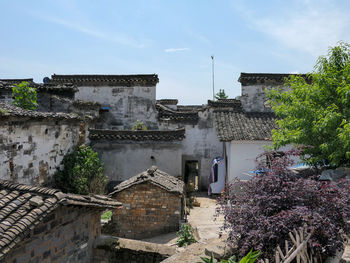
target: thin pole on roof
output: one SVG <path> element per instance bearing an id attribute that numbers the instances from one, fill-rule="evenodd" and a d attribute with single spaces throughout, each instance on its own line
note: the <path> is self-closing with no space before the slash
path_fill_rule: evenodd
<path id="1" fill-rule="evenodd" d="M 215 96 L 214 85 L 214 55 L 211 56 L 212 62 L 212 80 L 213 94 L 213 102 L 215 100 Z"/>

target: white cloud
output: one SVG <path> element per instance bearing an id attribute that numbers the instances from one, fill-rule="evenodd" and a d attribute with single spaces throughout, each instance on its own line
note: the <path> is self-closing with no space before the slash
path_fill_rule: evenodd
<path id="1" fill-rule="evenodd" d="M 98 39 L 104 40 L 136 48 L 143 48 L 145 45 L 145 43 L 142 43 L 128 36 L 126 36 L 120 33 L 107 33 L 89 26 L 83 25 L 83 24 L 65 20 L 54 16 L 50 16 L 40 15 L 35 14 L 35 16 L 41 19 L 51 23 L 59 25 L 64 27 Z"/>
<path id="2" fill-rule="evenodd" d="M 191 49 L 187 48 L 170 48 L 163 50 L 168 53 L 175 52 L 185 51 L 189 51 Z"/>
<path id="3" fill-rule="evenodd" d="M 314 56 L 318 56 L 325 53 L 328 47 L 334 45 L 340 40 L 349 41 L 350 37 L 349 23 L 350 19 L 346 10 L 342 10 L 333 5 L 328 1 L 310 1 L 298 1 L 295 6 L 291 5 L 287 12 L 274 13 L 269 16 L 257 13 L 247 8 L 242 2 L 235 6 L 251 28 L 268 35 L 289 48 L 291 48 L 308 53 Z"/>

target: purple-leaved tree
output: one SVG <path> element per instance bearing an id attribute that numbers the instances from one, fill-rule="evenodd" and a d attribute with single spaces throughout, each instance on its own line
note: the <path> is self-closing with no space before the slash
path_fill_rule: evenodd
<path id="1" fill-rule="evenodd" d="M 245 182 L 238 180 L 228 185 L 223 195 L 219 198 L 217 212 L 224 215 L 224 223 L 223 228 L 229 232 L 228 243 L 232 245 L 237 244 L 241 256 L 245 255 L 251 248 L 262 251 L 262 257 L 272 258 L 277 245 L 283 248 L 288 237 L 288 233 L 294 229 L 306 225 L 309 230 L 313 229 L 313 234 L 309 242 L 310 246 L 324 257 L 333 256 L 337 250 L 342 250 L 344 239 L 344 233 L 349 234 L 350 230 L 345 219 L 350 217 L 350 185 L 348 181 L 344 181 L 336 183 L 322 182 L 318 180 L 317 172 L 307 177 L 293 174 L 287 167 L 294 163 L 291 157 L 299 154 L 298 149 L 285 152 L 266 152 L 260 156 L 257 169 L 265 172 Z"/>

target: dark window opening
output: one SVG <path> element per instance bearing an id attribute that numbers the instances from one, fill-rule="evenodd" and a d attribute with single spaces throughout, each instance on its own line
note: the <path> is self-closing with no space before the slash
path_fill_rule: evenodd
<path id="1" fill-rule="evenodd" d="M 217 162 L 214 166 L 214 182 L 217 182 L 218 180 L 218 166 Z"/>

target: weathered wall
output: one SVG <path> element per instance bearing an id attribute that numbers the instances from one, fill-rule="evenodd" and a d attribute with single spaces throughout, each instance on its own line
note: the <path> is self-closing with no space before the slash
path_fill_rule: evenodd
<path id="1" fill-rule="evenodd" d="M 80 133 L 83 133 L 85 126 L 78 121 L 71 121 L 48 119 L 44 120 L 38 119 L 29 119 L 13 118 L 15 119 L 0 120 L 0 178 L 31 185 L 44 183 L 51 180 L 57 166 L 59 166 L 64 156 L 73 146 L 77 144 L 80 138 Z"/>
<path id="2" fill-rule="evenodd" d="M 182 155 L 182 167 L 181 174 L 184 175 L 185 165 L 185 161 L 190 160 L 197 160 L 199 163 L 199 188 L 203 190 L 208 188 L 208 183 L 209 175 L 213 159 L 218 156 L 222 156 L 223 152 L 223 147 L 216 134 L 214 117 L 212 109 L 206 109 L 199 112 L 199 120 L 197 124 L 186 124 L 184 125 L 180 123 L 171 124 L 161 123 L 161 128 L 169 128 L 173 129 L 184 126 L 186 131 L 185 138 L 181 141 Z"/>
<path id="3" fill-rule="evenodd" d="M 270 106 L 266 97 L 266 92 L 271 89 L 280 87 L 281 89 L 286 90 L 287 88 L 277 84 L 276 85 L 270 84 L 257 84 L 253 85 L 242 85 L 241 88 L 241 92 L 242 96 L 240 97 L 242 104 L 244 110 L 248 112 L 271 112 L 272 110 Z"/>
<path id="4" fill-rule="evenodd" d="M 3 262 L 38 262 L 93 262 L 93 250 L 95 241 L 100 235 L 100 219 L 101 213 L 96 211 L 92 212 L 87 208 L 71 207 L 61 206 L 49 215 L 38 225 L 31 231 L 30 235 L 21 242 L 14 248 L 10 252 L 5 258 Z"/>
<path id="5" fill-rule="evenodd" d="M 101 160 L 104 164 L 104 172 L 110 180 L 117 182 L 121 182 L 133 176 L 146 170 L 153 165 L 157 166 L 163 171 L 174 176 L 181 176 L 181 146 L 180 142 L 167 142 L 159 141 L 137 142 L 124 142 L 95 140 L 97 141 L 91 141 L 91 145 L 93 150 L 97 151 Z"/>
<path id="6" fill-rule="evenodd" d="M 143 121 L 149 130 L 157 129 L 156 112 L 155 106 L 156 98 L 156 86 L 148 87 L 142 87 L 138 86 L 128 87 L 99 86 L 94 87 L 88 86 L 80 86 L 78 91 L 74 97 L 79 100 L 91 101 L 100 103 L 102 107 L 110 107 L 109 112 L 105 112 L 101 114 L 102 121 L 96 125 L 98 128 L 109 129 L 131 129 L 132 125 L 138 120 Z"/>
<path id="7" fill-rule="evenodd" d="M 114 211 L 112 217 L 112 224 L 113 228 L 108 230 L 113 232 L 114 236 L 138 239 L 146 238 L 170 232 L 177 231 L 179 227 L 179 223 L 181 219 L 181 195 L 177 193 L 172 193 L 165 190 L 148 182 L 134 185 L 117 193 L 112 197 L 114 198 L 123 204 L 123 207 Z M 107 232 L 108 235 L 113 233 Z"/>
<path id="8" fill-rule="evenodd" d="M 225 144 L 227 148 L 228 172 L 228 180 L 231 181 L 237 178 L 244 180 L 250 179 L 255 174 L 250 174 L 249 171 L 255 170 L 256 166 L 255 162 L 256 158 L 260 153 L 264 152 L 264 145 L 271 145 L 271 141 L 233 141 Z"/>

